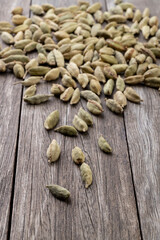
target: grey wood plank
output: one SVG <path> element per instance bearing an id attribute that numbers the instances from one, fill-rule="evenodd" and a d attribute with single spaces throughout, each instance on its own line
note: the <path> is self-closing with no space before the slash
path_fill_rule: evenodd
<path id="1" fill-rule="evenodd" d="M 65 137 L 53 131 L 47 132 L 43 127 L 44 120 L 49 113 L 55 109 L 59 109 L 61 118 L 59 125 L 66 124 L 71 124 L 74 115 L 78 110 L 80 106 L 86 107 L 86 102 L 82 100 L 78 105 L 74 107 L 63 103 L 59 100 L 55 98 L 44 104 L 37 106 L 29 106 L 23 102 L 22 108 L 21 123 L 18 154 L 16 178 L 11 231 L 10 239 L 51 239 L 60 240 L 68 239 L 77 240 L 91 239 L 95 240 L 140 239 L 140 233 L 132 182 L 124 128 L 123 118 L 113 114 L 105 107 L 103 95 L 103 106 L 105 111 L 102 117 L 94 117 L 94 127 L 89 129 L 87 134 L 81 134 L 76 138 Z M 93 172 L 93 183 L 90 188 L 86 190 L 83 185 L 81 180 L 79 168 L 72 162 L 71 155 L 71 150 L 75 145 L 79 146 L 85 152 L 86 158 L 86 162 L 90 165 Z M 66 203 L 53 198 L 44 185 L 54 183 L 65 187 L 71 191 L 71 200 Z M 51 166 L 47 164 L 46 151 L 50 142 L 54 137 L 61 146 L 62 151 L 60 160 Z M 113 148 L 113 154 L 108 156 L 100 151 L 97 144 L 97 138 L 101 133 L 105 135 Z M 77 2 L 69 0 L 70 1 L 46 1 L 54 4 L 56 7 L 63 6 L 68 6 Z M 49 93 L 50 91 L 51 83 L 45 83 L 38 86 L 38 92 Z M 41 0 L 31 2 L 41 4 Z M 102 2 L 104 10 L 106 5 Z"/>
<path id="2" fill-rule="evenodd" d="M 1 100 L 0 107 L 0 139 L 1 137 L 0 146 L 0 239 L 7 239 L 11 206 L 12 198 L 12 192 L 14 171 L 16 152 L 17 137 L 18 135 L 19 119 L 21 100 L 22 87 L 20 86 L 16 87 L 12 85 L 15 80 L 15 78 L 11 72 L 6 74 L 1 74 L 0 78 L 0 102 Z M 1 1 L 0 16 L 0 21 L 11 21 L 11 9 L 15 8 L 17 5 L 22 4 L 23 1 L 18 0 L 5 2 L 7 1 L 3 0 Z M 28 15 L 29 11 L 28 12 L 29 0 L 27 0 L 24 9 L 24 14 Z M 6 45 L 2 43 L 3 47 L 6 47 Z"/>
<path id="3" fill-rule="evenodd" d="M 129 103 L 124 114 L 129 151 L 133 174 L 133 176 L 136 194 L 141 225 L 143 239 L 148 240 L 158 240 L 160 237 L 160 224 L 159 226 L 160 218 L 160 196 L 159 192 L 160 180 L 159 171 L 160 165 L 159 161 L 160 149 L 160 144 L 159 146 L 160 138 L 159 134 L 160 132 L 160 128 L 159 121 L 158 117 L 160 113 L 160 97 L 158 91 L 154 89 L 145 87 L 134 87 L 144 101 L 140 105 Z M 142 11 L 146 7 L 150 8 L 151 16 L 159 16 L 160 7 L 158 0 L 148 1 L 150 0 L 137 1 L 139 0 L 130 0 L 134 5 Z M 109 8 L 113 6 L 113 1 L 107 0 L 107 4 Z M 141 35 L 140 39 L 144 42 L 144 38 Z"/>

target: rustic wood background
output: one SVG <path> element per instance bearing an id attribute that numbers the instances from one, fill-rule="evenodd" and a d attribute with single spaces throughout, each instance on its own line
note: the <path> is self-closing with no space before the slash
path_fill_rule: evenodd
<path id="1" fill-rule="evenodd" d="M 123 116 L 117 116 L 107 109 L 103 100 L 104 113 L 102 117 L 94 117 L 94 127 L 89 129 L 88 133 L 74 138 L 65 137 L 53 131 L 46 131 L 43 126 L 46 116 L 55 109 L 59 110 L 61 114 L 60 124 L 71 124 L 74 115 L 78 110 L 80 106 L 86 107 L 85 101 L 81 100 L 79 104 L 73 107 L 54 98 L 47 103 L 36 106 L 30 106 L 22 101 L 23 89 L 20 85 L 12 85 L 16 80 L 12 74 L 1 74 L 0 79 L 0 204 L 0 239 L 5 240 L 11 239 L 16 240 L 28 239 L 33 240 L 119 240 L 160 240 L 160 234 L 160 126 L 159 122 L 160 110 L 160 97 L 158 91 L 150 88 L 138 87 L 136 89 L 144 101 L 141 105 L 129 103 Z M 18 0 L 10 1 L 1 0 L 0 20 L 11 20 L 11 10 L 17 6 L 23 6 L 25 16 L 30 16 L 29 5 L 34 4 L 51 3 L 57 7 L 76 4 L 77 0 L 45 0 Z M 93 172 L 93 183 L 87 191 L 84 187 L 81 180 L 79 169 L 71 160 L 71 150 L 76 144 L 85 152 L 86 162 L 90 165 Z M 66 203 L 58 200 L 51 196 L 44 185 L 55 183 L 70 189 L 72 199 Z M 51 166 L 47 164 L 46 150 L 53 137 L 60 143 L 62 151 L 60 160 Z M 159 15 L 160 8 L 158 0 L 131 0 L 141 11 L 146 7 L 150 8 L 152 15 Z M 107 155 L 98 150 L 97 139 L 100 133 L 104 134 L 113 148 L 113 155 Z M 50 82 L 38 85 L 38 93 L 50 93 Z M 113 7 L 113 0 L 101 0 L 103 11 Z M 97 2 L 90 0 L 91 3 Z"/>

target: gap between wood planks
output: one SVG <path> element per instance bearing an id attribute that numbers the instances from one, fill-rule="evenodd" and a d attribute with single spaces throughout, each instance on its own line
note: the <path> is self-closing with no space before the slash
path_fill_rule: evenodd
<path id="1" fill-rule="evenodd" d="M 22 103 L 23 97 L 23 92 L 24 88 L 22 85 L 21 89 L 21 93 L 20 108 L 18 122 L 18 129 L 16 143 L 16 147 L 14 163 L 13 173 L 12 188 L 10 203 L 10 212 L 9 216 L 8 225 L 7 240 L 11 239 L 10 238 L 11 227 L 12 221 L 12 216 L 13 206 L 14 196 L 15 184 L 16 172 L 17 164 L 17 160 L 19 144 L 19 137 L 21 122 Z M 31 15 L 31 11 L 29 8 L 29 18 Z M 32 0 L 30 0 L 30 4 L 29 6 L 33 5 L 32 4 Z"/>

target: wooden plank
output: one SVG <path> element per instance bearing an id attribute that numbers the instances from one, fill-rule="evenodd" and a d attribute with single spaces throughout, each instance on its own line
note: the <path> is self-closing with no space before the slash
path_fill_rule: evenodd
<path id="1" fill-rule="evenodd" d="M 14 171 L 16 152 L 17 138 L 18 134 L 19 120 L 21 100 L 22 86 L 16 86 L 18 87 L 13 86 L 13 82 L 16 80 L 12 73 L 7 73 L 1 74 L 0 85 L 0 96 L 1 101 L 0 106 L 0 135 L 1 139 L 0 146 L 0 239 L 6 240 L 7 238 L 9 224 L 10 210 L 12 203 L 12 191 L 14 175 Z M 1 1 L 0 16 L 0 21 L 11 21 L 11 9 L 15 8 L 17 5 L 22 4 L 23 1 L 18 0 L 5 2 L 7 1 L 3 0 Z M 27 0 L 24 9 L 24 14 L 28 16 L 29 10 L 28 12 L 29 1 Z M 2 46 L 6 47 L 3 43 Z"/>
<path id="2" fill-rule="evenodd" d="M 129 103 L 124 113 L 124 117 L 126 128 L 129 151 L 133 174 L 136 195 L 140 217 L 141 226 L 143 239 L 150 240 L 150 239 L 155 240 L 159 239 L 160 233 L 160 224 L 159 226 L 160 218 L 160 199 L 159 188 L 160 180 L 159 171 L 160 165 L 159 161 L 160 149 L 159 141 L 160 143 L 160 138 L 159 134 L 160 130 L 159 120 L 158 117 L 160 113 L 160 98 L 159 94 L 157 90 L 145 87 L 135 87 L 135 89 L 139 94 L 144 101 L 140 105 Z M 137 1 L 139 0 L 133 0 L 129 2 L 132 2 L 138 8 L 143 11 L 145 7 L 149 7 L 152 16 L 159 16 L 160 9 L 158 0 L 148 1 L 150 0 Z M 112 7 L 113 1 L 107 0 L 107 6 Z M 144 41 L 143 37 L 140 39 Z"/>
<path id="3" fill-rule="evenodd" d="M 140 234 L 132 182 L 124 129 L 123 118 L 114 115 L 105 107 L 103 95 L 103 106 L 105 110 L 103 117 L 94 117 L 94 127 L 89 129 L 87 134 L 81 134 L 76 138 L 65 137 L 53 131 L 48 132 L 44 129 L 43 124 L 46 117 L 49 113 L 55 109 L 59 109 L 61 118 L 59 125 L 66 124 L 71 124 L 74 115 L 78 110 L 80 106 L 86 107 L 86 102 L 82 100 L 78 105 L 74 107 L 63 103 L 59 100 L 55 98 L 44 104 L 37 106 L 30 106 L 24 103 L 22 107 L 21 124 L 19 143 L 15 188 L 11 232 L 10 239 L 71 239 L 75 240 L 88 239 L 98 240 L 111 239 L 115 240 L 120 239 L 126 240 L 133 239 L 140 240 Z M 86 162 L 90 165 L 93 172 L 93 183 L 91 187 L 86 190 L 83 185 L 81 180 L 79 168 L 71 161 L 71 149 L 77 145 L 85 152 L 86 158 Z M 44 185 L 54 183 L 65 187 L 71 191 L 71 200 L 67 203 L 59 201 L 51 196 Z M 47 164 L 46 151 L 48 146 L 54 137 L 60 145 L 62 151 L 60 160 L 51 166 Z M 109 141 L 114 151 L 112 155 L 107 155 L 101 152 L 97 145 L 97 138 L 101 133 L 105 135 Z M 38 92 L 49 93 L 50 91 L 51 83 L 45 83 L 38 86 Z M 51 1 L 56 7 L 63 6 L 68 6 L 77 2 L 69 0 L 70 1 Z M 32 2 L 40 5 L 41 0 Z M 104 10 L 105 6 L 103 2 Z"/>

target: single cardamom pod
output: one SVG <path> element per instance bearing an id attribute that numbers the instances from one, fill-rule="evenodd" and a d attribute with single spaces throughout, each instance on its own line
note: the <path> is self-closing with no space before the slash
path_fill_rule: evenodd
<path id="1" fill-rule="evenodd" d="M 125 83 L 123 78 L 120 77 L 122 76 L 118 76 L 117 80 L 116 81 L 116 89 L 119 91 L 123 92 L 125 88 Z"/>
<path id="2" fill-rule="evenodd" d="M 62 101 L 66 101 L 65 102 L 70 100 L 73 94 L 74 90 L 72 87 L 69 87 L 66 89 L 65 90 L 60 96 L 60 98 Z"/>
<path id="3" fill-rule="evenodd" d="M 72 126 L 66 125 L 62 126 L 61 126 L 53 130 L 55 131 L 68 136 L 77 136 L 78 134 L 77 130 Z"/>
<path id="4" fill-rule="evenodd" d="M 85 184 L 85 188 L 88 188 L 92 183 L 92 173 L 91 169 L 89 165 L 85 163 L 82 163 L 81 167 L 80 165 L 80 170 L 82 179 Z"/>
<path id="5" fill-rule="evenodd" d="M 112 149 L 108 143 L 104 138 L 102 135 L 101 135 L 98 140 L 98 144 L 100 148 L 100 149 L 106 153 L 112 153 Z"/>
<path id="6" fill-rule="evenodd" d="M 31 97 L 26 97 L 28 98 L 25 97 L 23 98 L 25 102 L 29 103 L 30 104 L 34 104 L 32 105 L 37 104 L 38 104 L 48 101 L 50 97 L 55 96 L 51 94 L 45 94 L 47 95 L 43 94 L 38 94 L 40 95 L 35 95 Z"/>
<path id="7" fill-rule="evenodd" d="M 18 84 L 22 84 L 24 86 L 28 87 L 35 84 L 38 84 L 42 78 L 43 77 L 30 77 L 24 81 L 19 81 L 14 83 L 14 85 Z"/>
<path id="8" fill-rule="evenodd" d="M 119 103 L 120 107 L 121 105 L 123 109 L 127 104 L 127 100 L 125 96 L 121 91 L 117 91 L 114 95 L 113 97 L 116 102 Z"/>
<path id="9" fill-rule="evenodd" d="M 60 74 L 59 68 L 56 68 L 52 69 L 48 72 L 46 74 L 44 78 L 45 81 L 50 81 L 55 80 L 59 78 L 59 74 Z"/>
<path id="10" fill-rule="evenodd" d="M 49 114 L 44 123 L 44 127 L 48 130 L 53 129 L 57 124 L 59 120 L 59 112 L 60 111 L 57 110 L 53 111 L 53 112 Z"/>
<path id="11" fill-rule="evenodd" d="M 70 196 L 70 192 L 65 188 L 58 185 L 54 185 L 56 184 L 52 185 L 47 185 L 46 188 L 48 188 L 50 192 L 51 192 L 53 196 L 61 200 L 65 200 L 69 198 Z"/>
<path id="12" fill-rule="evenodd" d="M 116 114 L 121 114 L 123 111 L 123 109 L 120 104 L 116 101 L 112 99 L 106 99 L 106 104 L 109 109 L 113 112 L 118 113 Z"/>
<path id="13" fill-rule="evenodd" d="M 55 139 L 53 139 L 47 150 L 47 155 L 49 164 L 50 163 L 52 163 L 58 160 L 60 155 L 61 149 L 60 151 L 60 147 Z"/>
<path id="14" fill-rule="evenodd" d="M 94 100 L 100 103 L 101 103 L 101 100 L 100 99 L 96 94 L 89 90 L 83 90 L 85 91 L 81 91 L 81 96 L 87 100 Z"/>
<path id="15" fill-rule="evenodd" d="M 86 132 L 88 130 L 88 126 L 85 121 L 82 120 L 79 116 L 75 115 L 72 124 L 73 122 L 74 127 L 80 132 Z"/>
<path id="16" fill-rule="evenodd" d="M 22 79 L 24 75 L 24 69 L 22 65 L 20 64 L 15 64 L 13 68 L 14 75 L 18 78 Z"/>
<path id="17" fill-rule="evenodd" d="M 72 160 L 77 164 L 82 164 L 85 160 L 85 156 L 83 152 L 80 148 L 76 146 L 73 150 L 72 148 Z"/>
<path id="18" fill-rule="evenodd" d="M 53 84 L 51 88 L 51 93 L 55 95 L 55 96 L 59 96 L 61 94 L 65 91 L 65 89 L 62 85 L 58 84 Z"/>
<path id="19" fill-rule="evenodd" d="M 25 98 L 34 96 L 36 92 L 36 84 L 33 85 L 29 87 L 25 90 L 24 95 Z"/>
<path id="20" fill-rule="evenodd" d="M 88 126 L 94 125 L 93 124 L 93 119 L 91 115 L 86 111 L 82 108 L 80 108 L 78 112 L 78 116 L 84 121 L 85 121 Z"/>
<path id="21" fill-rule="evenodd" d="M 80 101 L 80 92 L 79 88 L 76 88 L 74 91 L 71 99 L 70 102 L 71 105 L 76 104 Z"/>
<path id="22" fill-rule="evenodd" d="M 107 82 L 107 84 L 106 82 L 103 88 L 103 91 L 105 95 L 107 95 L 111 96 L 114 88 L 114 80 L 113 79 L 109 79 Z"/>
<path id="23" fill-rule="evenodd" d="M 100 103 L 96 101 L 92 100 L 88 100 L 87 104 L 87 108 L 92 114 L 97 115 L 101 114 L 104 110 L 103 109 Z"/>
<path id="24" fill-rule="evenodd" d="M 129 101 L 136 103 L 141 103 L 139 102 L 143 101 L 134 89 L 130 87 L 127 87 L 124 92 L 124 94 Z"/>

